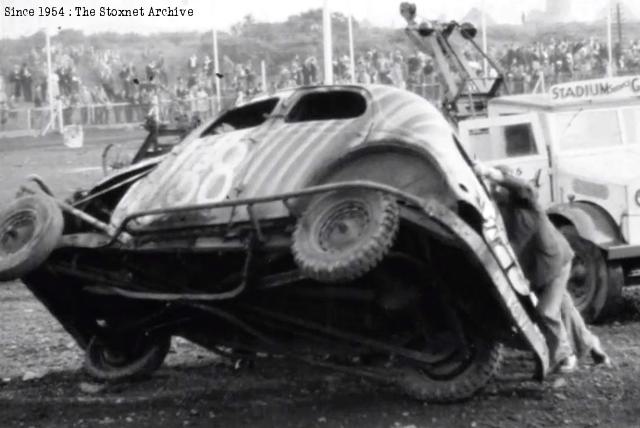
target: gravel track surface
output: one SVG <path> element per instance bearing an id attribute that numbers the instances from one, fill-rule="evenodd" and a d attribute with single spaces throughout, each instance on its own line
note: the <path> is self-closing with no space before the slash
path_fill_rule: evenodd
<path id="1" fill-rule="evenodd" d="M 597 368 L 584 361 L 575 375 L 551 377 L 542 383 L 529 381 L 532 361 L 526 354 L 509 352 L 501 375 L 482 393 L 468 402 L 445 406 L 423 404 L 407 398 L 394 388 L 280 359 L 259 359 L 253 367 L 236 367 L 235 362 L 222 359 L 181 339 L 174 339 L 171 353 L 164 367 L 150 379 L 140 382 L 106 386 L 93 383 L 81 369 L 83 356 L 73 341 L 21 283 L 0 284 L 0 427 L 186 427 L 406 427 L 640 427 L 640 288 L 626 289 L 623 306 L 617 316 L 594 328 L 615 361 L 614 369 Z M 142 133 L 119 135 L 99 135 L 89 140 L 84 149 L 72 150 L 61 147 L 58 141 L 7 143 L 0 139 L 0 207 L 11 200 L 24 176 L 35 172 L 50 183 L 56 193 L 65 196 L 79 186 L 86 186 L 100 177 L 100 154 L 106 145 L 115 141 L 141 142 Z"/>

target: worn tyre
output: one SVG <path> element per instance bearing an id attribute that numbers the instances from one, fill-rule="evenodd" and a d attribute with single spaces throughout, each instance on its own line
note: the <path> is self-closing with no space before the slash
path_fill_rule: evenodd
<path id="1" fill-rule="evenodd" d="M 568 288 L 573 298 L 575 306 L 581 313 L 586 322 L 594 322 L 602 318 L 605 314 L 614 312 L 616 304 L 620 301 L 624 279 L 620 268 L 615 266 L 608 267 L 603 254 L 599 247 L 593 243 L 579 236 L 575 228 L 570 226 L 566 226 L 560 229 L 575 253 Z"/>
<path id="2" fill-rule="evenodd" d="M 606 281 L 607 290 L 606 301 L 601 311 L 596 320 L 601 321 L 611 317 L 614 317 L 621 306 L 622 302 L 622 290 L 624 286 L 624 272 L 622 266 L 616 263 L 607 264 L 607 283 Z"/>
<path id="3" fill-rule="evenodd" d="M 468 359 L 450 376 L 435 376 L 424 370 L 414 367 L 410 367 L 403 369 L 398 381 L 401 388 L 409 395 L 418 400 L 434 403 L 451 403 L 469 399 L 487 385 L 490 380 L 498 373 L 502 362 L 503 348 L 501 343 L 476 337 L 471 339 Z"/>
<path id="4" fill-rule="evenodd" d="M 120 143 L 111 143 L 103 150 L 101 158 L 102 158 L 102 167 L 104 176 L 108 176 L 116 171 L 130 166 L 136 156 L 136 151 L 131 146 Z"/>
<path id="5" fill-rule="evenodd" d="M 45 261 L 56 247 L 63 233 L 64 222 L 62 212 L 55 202 L 51 197 L 43 195 L 32 195 L 18 199 L 11 203 L 7 209 L 0 213 L 0 281 L 9 281 L 23 277 L 37 268 Z"/>
<path id="6" fill-rule="evenodd" d="M 120 344 L 116 347 L 112 344 L 107 344 L 95 335 L 89 343 L 85 352 L 84 369 L 95 379 L 102 381 L 114 382 L 147 377 L 157 370 L 163 363 L 170 349 L 171 341 L 171 336 L 164 336 L 157 338 L 143 337 L 126 345 Z"/>
<path id="7" fill-rule="evenodd" d="M 303 274 L 317 281 L 332 283 L 354 280 L 372 270 L 387 254 L 393 243 L 399 228 L 399 210 L 396 200 L 391 196 L 375 191 L 352 190 L 336 192 L 319 197 L 311 202 L 308 208 L 298 222 L 293 237 L 293 253 L 296 261 Z"/>

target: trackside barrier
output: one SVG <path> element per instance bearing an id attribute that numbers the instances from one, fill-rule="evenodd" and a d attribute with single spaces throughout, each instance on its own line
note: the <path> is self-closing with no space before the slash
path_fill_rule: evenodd
<path id="1" fill-rule="evenodd" d="M 153 103 L 141 103 L 112 102 L 103 104 L 81 104 L 69 105 L 59 104 L 53 109 L 54 121 L 51 120 L 51 111 L 48 106 L 27 108 L 8 108 L 6 104 L 0 104 L 0 137 L 8 137 L 24 135 L 37 135 L 52 130 L 60 131 L 60 129 L 70 125 L 79 125 L 90 128 L 136 126 L 142 123 L 154 107 Z M 208 97 L 185 99 L 177 101 L 160 101 L 156 109 L 160 120 L 166 122 L 172 122 L 181 115 L 191 116 L 196 112 L 202 120 L 216 115 L 218 111 L 217 100 L 214 96 Z M 235 96 L 222 96 L 221 109 L 232 107 L 235 100 Z"/>
<path id="2" fill-rule="evenodd" d="M 23 135 L 36 135 L 52 129 L 59 130 L 68 125 L 81 125 L 85 127 L 113 127 L 136 126 L 142 123 L 155 105 L 151 102 L 132 103 L 122 102 L 111 102 L 103 104 L 86 104 L 64 105 L 53 110 L 55 115 L 60 115 L 52 121 L 50 107 L 14 108 L 0 102 L 0 137 Z M 555 73 L 539 74 L 534 77 L 528 76 L 515 76 L 508 74 L 504 80 L 510 94 L 543 93 L 554 84 L 604 77 L 599 73 L 570 72 Z M 174 101 L 161 100 L 158 104 L 157 113 L 161 121 L 171 122 L 181 115 L 191 116 L 196 112 L 203 120 L 218 113 L 217 100 L 215 96 L 199 98 L 195 97 Z M 443 96 L 442 86 L 437 83 L 419 83 L 408 85 L 407 89 L 439 105 Z M 221 98 L 220 111 L 234 106 L 237 98 L 237 93 L 226 92 Z"/>

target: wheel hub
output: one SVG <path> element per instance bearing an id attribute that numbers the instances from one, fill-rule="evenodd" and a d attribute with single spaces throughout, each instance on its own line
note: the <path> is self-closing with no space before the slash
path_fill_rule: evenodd
<path id="1" fill-rule="evenodd" d="M 336 252 L 343 251 L 356 244 L 367 231 L 371 222 L 370 221 L 369 213 L 364 204 L 352 201 L 349 201 L 336 207 L 321 224 L 319 232 L 319 243 L 321 248 L 327 252 Z"/>
<path id="2" fill-rule="evenodd" d="M 21 211 L 9 217 L 0 227 L 0 255 L 8 255 L 15 254 L 27 245 L 33 237 L 36 229 L 37 220 L 35 211 Z"/>
<path id="3" fill-rule="evenodd" d="M 109 348 L 105 348 L 102 353 L 102 356 L 106 362 L 112 365 L 117 366 L 122 365 L 126 363 L 127 359 L 123 352 L 120 352 Z"/>

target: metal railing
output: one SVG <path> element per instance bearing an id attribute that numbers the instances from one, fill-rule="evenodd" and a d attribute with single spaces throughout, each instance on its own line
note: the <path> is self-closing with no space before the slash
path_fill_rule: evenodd
<path id="1" fill-rule="evenodd" d="M 103 104 L 82 104 L 64 105 L 58 101 L 52 111 L 49 106 L 20 108 L 8 108 L 5 104 L 0 106 L 0 136 L 5 135 L 34 134 L 43 133 L 47 128 L 59 130 L 68 125 L 81 125 L 85 127 L 116 127 L 130 125 L 137 125 L 143 123 L 148 114 L 155 111 L 161 121 L 166 122 L 172 122 L 182 115 L 192 116 L 196 114 L 202 119 L 206 119 L 218 113 L 219 109 L 227 108 L 233 104 L 236 96 L 228 96 L 222 97 L 221 105 L 217 106 L 217 98 L 208 96 L 200 98 L 190 98 L 172 101 L 164 100 L 157 103 L 139 103 L 111 102 Z"/>
<path id="2" fill-rule="evenodd" d="M 39 134 L 51 127 L 58 130 L 65 126 L 74 124 L 86 127 L 115 127 L 140 124 L 154 107 L 154 103 L 140 103 L 111 102 L 103 104 L 78 104 L 66 106 L 58 104 L 52 112 L 49 107 L 9 108 L 6 103 L 0 105 L 0 136 L 26 134 Z M 225 93 L 221 98 L 221 106 L 217 105 L 216 96 L 169 101 L 165 100 L 158 102 L 157 111 L 159 119 L 166 122 L 171 122 L 181 115 L 192 116 L 195 112 L 203 120 L 235 105 L 237 93 Z M 545 93 L 552 85 L 574 81 L 605 77 L 602 73 L 590 72 L 582 72 L 564 73 L 539 74 L 534 77 L 506 75 L 505 84 L 510 94 Z M 426 83 L 407 84 L 407 89 L 429 100 L 439 106 L 444 94 L 440 83 Z M 634 73 L 620 73 L 621 75 Z"/>
<path id="3" fill-rule="evenodd" d="M 441 85 L 434 83 L 423 83 L 421 84 L 411 84 L 407 85 L 407 89 L 425 98 L 434 103 L 438 104 L 441 102 L 443 94 Z"/>

